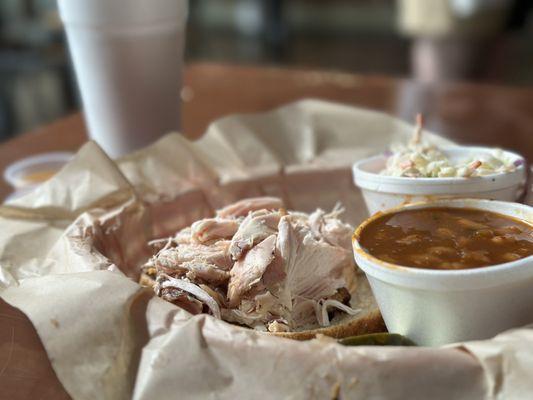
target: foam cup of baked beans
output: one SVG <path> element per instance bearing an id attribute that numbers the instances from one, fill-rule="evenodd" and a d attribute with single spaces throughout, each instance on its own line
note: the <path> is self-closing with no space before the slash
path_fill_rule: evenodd
<path id="1" fill-rule="evenodd" d="M 353 237 L 353 249 L 356 262 L 366 274 L 389 331 L 407 336 L 419 345 L 436 346 L 455 342 L 490 338 L 504 330 L 533 323 L 533 207 L 524 204 L 480 199 L 445 199 L 404 205 L 377 213 L 362 223 L 356 230 Z"/>

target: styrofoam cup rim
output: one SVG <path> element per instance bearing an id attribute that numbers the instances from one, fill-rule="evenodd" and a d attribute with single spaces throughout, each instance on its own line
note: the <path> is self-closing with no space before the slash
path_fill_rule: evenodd
<path id="1" fill-rule="evenodd" d="M 149 2 L 142 0 L 58 0 L 58 6 L 61 20 L 67 27 L 72 26 L 95 28 L 99 30 L 124 28 L 129 26 L 136 27 L 143 25 L 170 25 L 183 28 L 186 22 L 188 13 L 188 0 L 164 0 L 156 2 Z"/>

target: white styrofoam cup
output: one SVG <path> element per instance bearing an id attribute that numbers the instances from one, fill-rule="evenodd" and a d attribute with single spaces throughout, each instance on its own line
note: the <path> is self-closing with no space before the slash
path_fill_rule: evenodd
<path id="1" fill-rule="evenodd" d="M 66 30 L 70 50 L 84 107 L 85 117 L 91 138 L 97 141 L 111 157 L 118 157 L 149 144 L 168 132 L 180 129 L 180 98 L 182 63 L 187 11 L 187 0 L 58 0 L 60 14 Z"/>

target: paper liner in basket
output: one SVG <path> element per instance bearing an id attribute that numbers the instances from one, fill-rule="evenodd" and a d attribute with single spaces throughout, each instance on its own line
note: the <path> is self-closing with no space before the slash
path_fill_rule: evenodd
<path id="1" fill-rule="evenodd" d="M 265 114 L 227 117 L 213 124 L 203 138 L 193 143 L 174 133 L 147 148 L 113 163 L 93 142 L 85 145 L 70 164 L 48 182 L 26 196 L 0 208 L 0 297 L 27 314 L 40 336 L 56 374 L 68 393 L 75 399 L 236 398 L 350 398 L 427 399 L 518 398 L 533 391 L 527 372 L 533 370 L 533 330 L 525 328 L 500 335 L 497 339 L 441 348 L 345 348 L 326 338 L 301 343 L 234 326 L 205 315 L 193 316 L 137 285 L 138 267 L 150 255 L 145 243 L 152 238 L 166 235 L 212 213 L 215 208 L 242 197 L 268 194 L 282 197 L 291 208 L 309 211 L 317 207 L 330 208 L 340 199 L 347 209 L 346 219 L 357 224 L 366 214 L 360 193 L 353 187 L 349 166 L 358 159 L 383 150 L 394 140 L 405 140 L 413 127 L 383 114 L 319 101 L 301 101 Z M 16 348 L 11 357 L 23 357 L 24 349 Z M 431 135 L 432 141 L 447 142 Z"/>

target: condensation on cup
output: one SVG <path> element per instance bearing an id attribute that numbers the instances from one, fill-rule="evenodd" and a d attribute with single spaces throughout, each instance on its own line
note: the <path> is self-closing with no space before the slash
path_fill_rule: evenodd
<path id="1" fill-rule="evenodd" d="M 59 0 L 59 10 L 66 30 L 69 47 L 81 94 L 89 135 L 112 157 L 118 157 L 150 144 L 166 133 L 180 129 L 180 94 L 187 11 L 187 0 Z"/>

